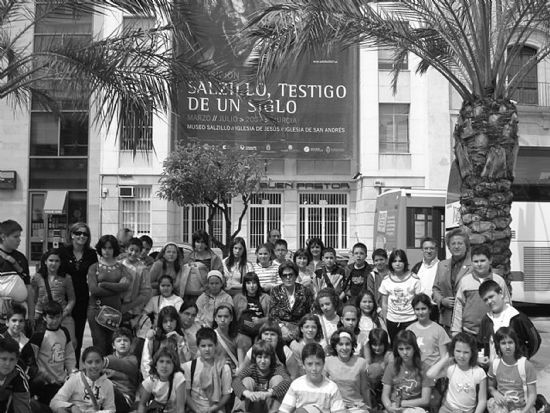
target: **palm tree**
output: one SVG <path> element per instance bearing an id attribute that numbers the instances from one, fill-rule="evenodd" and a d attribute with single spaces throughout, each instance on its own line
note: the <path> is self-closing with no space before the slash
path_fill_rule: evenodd
<path id="1" fill-rule="evenodd" d="M 307 54 L 329 52 L 356 45 L 390 48 L 394 49 L 393 85 L 395 89 L 401 65 L 411 52 L 420 59 L 415 72 L 422 74 L 433 68 L 447 80 L 464 100 L 454 130 L 454 151 L 462 181 L 460 198 L 462 222 L 469 232 L 472 244 L 489 244 L 493 252 L 493 264 L 506 275 L 510 274 L 511 204 L 513 196 L 511 188 L 518 149 L 518 118 L 516 103 L 512 99 L 525 78 L 550 52 L 550 18 L 549 3 L 539 0 L 404 0 L 394 3 L 377 3 L 360 0 L 295 0 L 265 9 L 252 20 L 248 28 L 250 37 L 255 40 L 255 55 L 251 65 L 252 75 L 261 81 L 286 62 L 294 61 Z M 521 68 L 517 64 L 518 56 L 526 45 L 535 42 L 540 46 Z"/>
<path id="2" fill-rule="evenodd" d="M 57 113 L 67 102 L 77 105 L 92 103 L 99 109 L 94 121 L 108 127 L 112 122 L 119 127 L 129 115 L 139 119 L 147 111 L 152 110 L 165 114 L 175 103 L 177 87 L 189 81 L 206 79 L 216 84 L 218 78 L 211 72 L 212 66 L 200 60 L 195 35 L 200 34 L 200 27 L 192 24 L 192 18 L 179 3 L 166 0 L 63 0 L 32 1 L 23 0 L 0 0 L 0 101 L 7 100 L 15 110 L 27 106 L 31 101 Z M 73 36 L 52 35 L 50 41 L 42 41 L 38 44 L 27 41 L 40 24 L 51 24 L 53 18 L 110 13 L 114 11 L 149 17 L 156 23 L 149 28 L 131 28 L 96 40 L 91 37 L 80 40 Z M 175 44 L 186 44 L 176 51 Z"/>

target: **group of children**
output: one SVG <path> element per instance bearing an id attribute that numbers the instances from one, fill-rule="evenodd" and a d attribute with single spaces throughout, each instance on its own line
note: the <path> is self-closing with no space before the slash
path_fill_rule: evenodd
<path id="1" fill-rule="evenodd" d="M 248 266 L 244 239 L 219 269 L 209 256 L 203 260 L 209 269 L 203 281 L 206 290 L 190 300 L 188 282 L 182 280 L 178 260 L 165 257 L 180 254 L 170 243 L 160 254 L 163 263 L 154 279 L 155 292 L 142 311 L 126 324 L 109 335 L 110 345 L 86 348 L 78 364 L 74 352 L 74 324 L 69 316 L 76 299 L 71 281 L 60 272 L 61 253 L 53 249 L 45 255 L 42 266 L 32 283 L 37 299 L 32 311 L 35 332 L 28 339 L 24 333 L 27 308 L 12 304 L 0 342 L 0 410 L 20 413 L 49 411 L 78 413 L 97 412 L 171 413 L 189 411 L 198 413 L 221 412 L 371 412 L 408 413 L 432 411 L 480 413 L 533 412 L 536 395 L 536 372 L 527 358 L 535 352 L 525 316 L 509 305 L 509 296 L 500 283 L 476 273 L 460 294 L 474 294 L 477 312 L 484 305 L 484 315 L 478 322 L 478 333 L 458 315 L 453 318 L 453 337 L 432 318 L 433 298 L 423 293 L 419 277 L 409 270 L 406 252 L 397 249 L 389 256 L 381 248 L 372 254 L 373 268 L 366 262 L 367 247 L 359 242 L 352 248 L 353 262 L 344 267 L 337 264 L 335 250 L 315 242 L 293 253 L 299 282 L 315 296 L 313 308 L 297 323 L 297 337 L 286 341 L 281 324 L 270 318 L 270 289 L 280 283 L 279 265 L 286 261 L 287 246 L 283 239 L 257 248 L 258 263 Z M 140 247 L 133 255 L 131 242 L 125 260 L 138 269 Z"/>

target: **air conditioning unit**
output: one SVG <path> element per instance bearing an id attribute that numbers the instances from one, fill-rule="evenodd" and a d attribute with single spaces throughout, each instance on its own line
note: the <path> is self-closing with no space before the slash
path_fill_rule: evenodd
<path id="1" fill-rule="evenodd" d="M 118 187 L 119 191 L 119 197 L 122 198 L 133 198 L 134 196 L 134 187 L 132 186 L 120 186 Z"/>

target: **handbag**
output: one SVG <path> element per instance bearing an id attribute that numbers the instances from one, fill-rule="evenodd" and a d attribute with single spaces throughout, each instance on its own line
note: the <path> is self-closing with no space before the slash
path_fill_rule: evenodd
<path id="1" fill-rule="evenodd" d="M 170 398 L 172 391 L 173 385 L 173 381 L 174 377 L 172 376 L 169 382 L 169 387 L 168 392 L 167 399 L 166 403 L 161 403 L 155 400 L 153 400 L 148 404 L 146 412 L 149 413 L 163 413 L 170 399 Z"/>
<path id="2" fill-rule="evenodd" d="M 95 318 L 96 323 L 101 326 L 110 330 L 114 331 L 118 329 L 122 321 L 122 313 L 114 308 L 106 305 L 99 305 L 99 311 Z"/>
<path id="3" fill-rule="evenodd" d="M 250 337 L 255 337 L 259 334 L 259 330 L 262 325 L 255 325 L 252 319 L 254 317 L 258 317 L 257 313 L 252 310 L 245 310 L 241 315 L 238 321 L 238 329 L 239 333 L 243 334 Z"/>
<path id="4" fill-rule="evenodd" d="M 96 303 L 99 307 L 99 311 L 95 318 L 96 323 L 101 326 L 110 330 L 115 331 L 119 328 L 122 321 L 122 312 L 112 307 L 106 305 L 102 305 L 100 300 L 97 300 Z M 96 274 L 96 279 L 97 279 L 99 271 L 97 269 Z"/>

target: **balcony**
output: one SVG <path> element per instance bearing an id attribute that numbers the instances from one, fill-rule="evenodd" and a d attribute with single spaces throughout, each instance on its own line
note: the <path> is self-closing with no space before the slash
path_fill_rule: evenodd
<path id="1" fill-rule="evenodd" d="M 550 83 L 546 82 L 522 82 L 522 87 L 518 88 L 511 98 L 516 101 L 518 105 L 525 106 L 529 106 L 550 107 Z"/>

